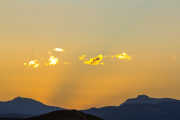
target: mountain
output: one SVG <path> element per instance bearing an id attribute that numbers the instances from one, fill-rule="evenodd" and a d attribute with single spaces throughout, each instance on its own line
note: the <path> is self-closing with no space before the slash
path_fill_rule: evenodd
<path id="1" fill-rule="evenodd" d="M 86 110 L 79 111 L 71 110 L 65 110 L 61 108 L 50 106 L 45 105 L 42 103 L 29 98 L 26 98 L 18 97 L 12 100 L 5 102 L 0 102 L 0 118 L 7 118 L 5 119 L 0 119 L 1 120 L 45 120 L 43 119 L 50 120 L 102 120 L 99 118 L 103 118 L 105 120 L 180 120 L 180 100 L 173 99 L 169 98 L 153 98 L 146 95 L 140 95 L 135 98 L 127 99 L 124 103 L 119 106 L 110 106 L 99 108 L 93 108 Z"/>
<path id="2" fill-rule="evenodd" d="M 86 114 L 82 112 L 74 110 L 58 110 L 60 111 L 56 111 L 44 114 L 39 116 L 28 118 L 15 119 L 11 118 L 0 118 L 0 120 L 103 120 L 103 119 L 96 117 L 92 115 Z"/>
<path id="3" fill-rule="evenodd" d="M 146 95 L 140 95 L 135 98 L 129 99 L 119 106 L 113 106 L 98 108 L 93 108 L 83 111 L 85 113 L 91 114 L 102 118 L 105 120 L 180 120 L 180 100 L 173 99 L 167 98 L 152 98 Z"/>
<path id="4" fill-rule="evenodd" d="M 141 95 L 137 96 L 137 98 L 128 99 L 124 104 L 123 102 L 123 105 L 128 104 L 154 104 L 169 103 L 176 103 L 180 102 L 179 100 L 168 98 L 152 98 L 146 95 Z"/>
<path id="5" fill-rule="evenodd" d="M 39 115 L 47 113 L 58 110 L 63 110 L 63 108 L 53 107 L 55 106 L 49 106 L 42 103 L 38 101 L 32 100 L 34 99 L 19 97 L 17 97 L 12 100 L 5 102 L 0 102 L 0 116 L 4 117 L 8 116 L 6 117 L 12 117 L 10 118 L 15 117 L 17 118 L 22 117 L 26 117 Z"/>

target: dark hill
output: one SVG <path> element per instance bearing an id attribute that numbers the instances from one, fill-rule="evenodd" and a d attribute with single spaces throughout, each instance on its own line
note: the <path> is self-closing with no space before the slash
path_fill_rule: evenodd
<path id="1" fill-rule="evenodd" d="M 59 110 L 61 111 L 56 111 L 43 115 L 36 117 L 28 118 L 23 120 L 103 120 L 99 118 L 92 115 L 87 114 L 74 110 Z"/>

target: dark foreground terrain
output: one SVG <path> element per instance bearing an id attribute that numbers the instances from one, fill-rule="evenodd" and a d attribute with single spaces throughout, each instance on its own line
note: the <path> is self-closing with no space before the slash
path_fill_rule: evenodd
<path id="1" fill-rule="evenodd" d="M 86 114 L 85 113 L 74 110 L 58 110 L 60 111 L 56 111 L 52 112 L 42 115 L 34 117 L 26 118 L 22 119 L 24 118 L 18 118 L 20 119 L 16 118 L 17 119 L 13 118 L 0 118 L 0 120 L 103 120 L 103 119 L 96 117 L 92 115 Z"/>

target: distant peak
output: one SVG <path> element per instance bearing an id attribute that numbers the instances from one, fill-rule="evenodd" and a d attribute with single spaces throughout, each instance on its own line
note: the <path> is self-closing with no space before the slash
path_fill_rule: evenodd
<path id="1" fill-rule="evenodd" d="M 28 98 L 17 96 L 19 97 L 15 97 L 12 101 L 22 101 L 29 100 L 34 101 L 30 98 Z"/>
<path id="2" fill-rule="evenodd" d="M 144 95 L 139 95 L 135 98 L 131 98 L 125 101 L 123 104 L 155 104 L 162 103 L 167 102 L 165 103 L 169 102 L 167 103 L 173 102 L 177 102 L 177 100 L 176 99 L 164 98 L 153 98 L 143 94 Z"/>
<path id="3" fill-rule="evenodd" d="M 25 99 L 24 97 L 18 96 L 14 98 L 14 100 Z"/>
<path id="4" fill-rule="evenodd" d="M 31 99 L 33 98 L 28 98 L 17 96 L 19 97 L 16 97 L 8 102 L 17 103 L 22 103 L 20 104 L 24 103 L 28 103 L 32 104 L 30 103 L 43 104 L 41 102 Z"/>
<path id="5" fill-rule="evenodd" d="M 138 94 L 137 99 L 149 99 L 150 97 L 146 95 L 142 94 L 143 95 L 139 95 Z"/>

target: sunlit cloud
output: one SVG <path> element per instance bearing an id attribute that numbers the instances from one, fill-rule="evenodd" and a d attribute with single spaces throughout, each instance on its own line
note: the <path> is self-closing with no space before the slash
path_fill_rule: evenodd
<path id="1" fill-rule="evenodd" d="M 114 55 L 112 56 L 110 55 L 106 56 L 102 54 L 100 54 L 95 57 L 93 57 L 89 58 L 86 54 L 82 54 L 78 59 L 84 64 L 91 65 L 104 65 L 104 60 L 107 59 L 116 58 L 120 60 L 131 60 L 132 58 L 127 53 L 123 52 L 124 53 Z M 54 48 L 53 51 L 49 51 L 48 53 L 49 57 L 46 61 L 47 62 L 37 60 L 36 58 L 36 60 L 32 60 L 28 62 L 26 62 L 25 61 L 24 66 L 35 68 L 37 68 L 41 65 L 39 64 L 46 63 L 43 65 L 48 66 L 54 66 L 58 64 L 59 62 L 59 58 L 56 53 L 56 57 L 53 52 L 54 51 L 58 52 L 62 52 L 65 50 L 61 48 Z M 61 64 L 68 65 L 74 63 L 74 61 L 67 61 L 62 60 L 61 63 Z"/>
<path id="2" fill-rule="evenodd" d="M 113 58 L 117 58 L 121 60 L 131 60 L 132 59 L 131 56 L 130 57 L 127 53 L 123 52 L 122 54 L 117 54 L 111 57 Z"/>
<path id="3" fill-rule="evenodd" d="M 103 58 L 103 56 L 104 55 L 100 54 L 99 55 L 93 58 L 88 59 L 90 60 L 86 60 L 85 59 L 84 64 L 93 65 L 104 65 Z"/>
<path id="4" fill-rule="evenodd" d="M 82 54 L 84 55 L 79 56 L 79 60 L 81 60 L 81 61 L 86 59 L 87 55 L 86 54 Z"/>
<path id="5" fill-rule="evenodd" d="M 58 52 L 64 52 L 64 49 L 60 48 L 54 48 L 53 51 Z"/>
<path id="6" fill-rule="evenodd" d="M 48 65 L 52 66 L 56 66 L 54 65 L 58 64 L 59 60 L 58 58 L 54 56 L 50 56 L 48 60 Z"/>
<path id="7" fill-rule="evenodd" d="M 25 66 L 34 68 L 38 68 L 40 65 L 38 62 L 38 60 L 30 60 L 29 62 L 25 62 L 24 65 Z"/>
<path id="8" fill-rule="evenodd" d="M 32 67 L 37 68 L 38 68 L 40 64 L 36 64 Z"/>

